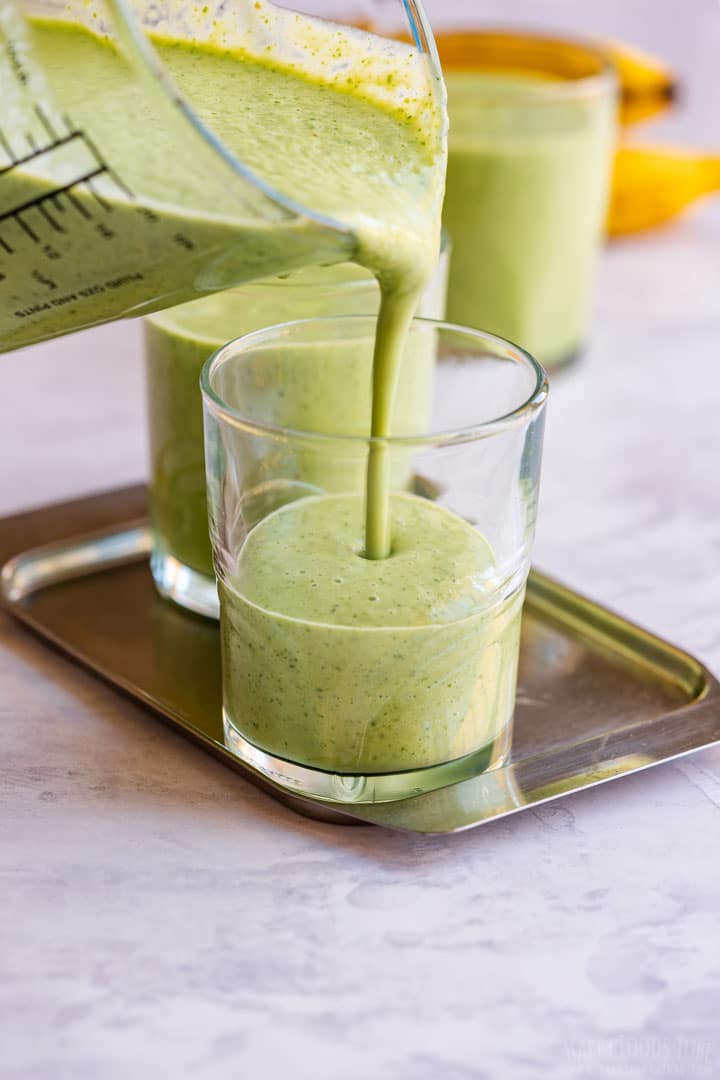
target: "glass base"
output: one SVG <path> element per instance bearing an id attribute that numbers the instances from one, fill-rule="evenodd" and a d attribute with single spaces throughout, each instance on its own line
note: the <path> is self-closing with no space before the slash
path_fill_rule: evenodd
<path id="1" fill-rule="evenodd" d="M 270 780 L 289 791 L 333 803 L 376 803 L 396 801 L 409 798 L 459 782 L 500 766 L 506 761 L 510 748 L 510 726 L 500 737 L 476 751 L 459 759 L 420 769 L 386 774 L 338 774 L 316 769 L 280 758 L 261 749 L 245 738 L 223 709 L 225 745 L 241 760 Z"/>
<path id="2" fill-rule="evenodd" d="M 216 581 L 192 569 L 165 552 L 154 549 L 150 557 L 150 567 L 156 588 L 161 596 L 192 612 L 217 620 L 219 616 L 219 604 Z"/>

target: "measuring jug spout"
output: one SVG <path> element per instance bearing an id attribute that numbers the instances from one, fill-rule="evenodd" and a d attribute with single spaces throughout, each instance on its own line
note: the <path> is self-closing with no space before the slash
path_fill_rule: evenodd
<path id="1" fill-rule="evenodd" d="M 138 315 L 241 283 L 313 264 L 330 264 L 354 258 L 358 246 L 353 225 L 352 138 L 345 166 L 326 176 L 323 145 L 307 93 L 318 87 L 362 94 L 371 105 L 390 110 L 406 99 L 416 111 L 432 107 L 441 82 L 435 49 L 422 10 L 415 0 L 393 0 L 394 31 L 411 30 L 412 45 L 258 0 L 214 3 L 171 0 L 162 4 L 123 0 L 0 0 L 0 91 L 4 103 L 0 123 L 0 352 L 124 316 Z M 332 2 L 317 5 L 332 15 Z"/>

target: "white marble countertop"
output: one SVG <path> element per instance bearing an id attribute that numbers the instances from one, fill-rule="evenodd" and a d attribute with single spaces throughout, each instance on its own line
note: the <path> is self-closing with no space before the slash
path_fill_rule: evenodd
<path id="1" fill-rule="evenodd" d="M 720 1073 L 718 936 L 720 807 L 720 751 L 709 751 L 455 837 L 435 838 L 328 827 L 292 815 L 13 623 L 0 616 L 1 814 L 0 1072 L 9 1080 L 115 1080 L 162 1075 L 204 1078 L 292 1076 L 298 1080 L 391 1076 L 406 1080 L 495 1080 L 714 1077 Z M 583 362 L 554 381 L 549 414 L 537 562 L 541 567 L 682 645 L 720 672 L 720 207 L 716 203 L 664 233 L 611 247 L 602 260 L 592 341 Z M 134 481 L 146 472 L 138 327 L 124 323 L 2 358 L 4 395 L 0 513 Z M 714 65 L 720 44 L 720 8 L 709 0 L 678 4 L 576 4 L 549 3 L 546 22 L 632 38 L 685 64 L 690 88 L 685 108 L 650 134 L 720 146 L 720 90 Z"/>

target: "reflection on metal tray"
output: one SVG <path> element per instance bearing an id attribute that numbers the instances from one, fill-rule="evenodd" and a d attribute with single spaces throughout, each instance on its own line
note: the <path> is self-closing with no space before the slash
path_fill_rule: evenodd
<path id="1" fill-rule="evenodd" d="M 0 563 L 4 563 L 3 602 L 7 609 L 47 639 L 144 704 L 263 789 L 301 813 L 343 824 L 368 822 L 426 833 L 462 830 L 594 784 L 613 779 L 720 741 L 720 685 L 696 659 L 538 573 L 531 574 L 524 616 L 518 696 L 512 758 L 507 766 L 446 788 L 395 803 L 337 807 L 288 793 L 252 772 L 225 749 L 222 733 L 218 633 L 215 623 L 183 612 L 156 596 L 145 560 L 149 547 L 145 489 L 136 487 L 45 508 L 0 521 Z"/>

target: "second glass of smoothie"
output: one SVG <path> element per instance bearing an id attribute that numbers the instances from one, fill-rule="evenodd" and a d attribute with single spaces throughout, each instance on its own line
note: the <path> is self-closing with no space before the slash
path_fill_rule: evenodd
<path id="1" fill-rule="evenodd" d="M 352 394 L 354 372 L 371 364 L 376 320 L 368 316 L 306 320 L 255 332 L 221 348 L 202 371 L 210 529 L 219 582 L 225 738 L 233 752 L 277 783 L 321 799 L 370 802 L 408 797 L 500 765 L 509 753 L 523 600 L 535 525 L 547 383 L 542 368 L 524 351 L 490 335 L 419 318 L 413 323 L 402 359 L 432 376 L 423 390 L 424 426 L 408 434 L 404 412 L 410 382 L 399 386 L 390 438 L 345 434 L 336 428 L 342 413 L 327 410 L 295 428 L 286 426 L 283 393 L 289 358 L 326 355 L 339 365 L 337 377 Z M 389 513 L 390 554 L 383 558 L 368 558 L 366 523 L 368 504 L 380 497 Z M 365 489 L 366 466 L 381 459 L 383 483 Z M 360 429 L 369 430 L 368 395 L 355 403 Z"/>
<path id="2" fill-rule="evenodd" d="M 151 467 L 150 504 L 153 527 L 152 574 L 159 592 L 187 609 L 215 618 L 218 614 L 218 602 L 207 523 L 200 372 L 207 358 L 225 342 L 257 329 L 292 320 L 324 316 L 376 314 L 379 303 L 379 289 L 373 276 L 353 263 L 323 268 L 312 268 L 218 294 L 159 313 L 145 320 L 145 349 Z M 287 426 L 322 430 L 326 425 L 346 435 L 364 435 L 370 401 L 370 359 L 363 360 L 364 366 L 347 364 L 347 344 L 336 340 L 330 348 L 305 348 L 285 351 L 286 367 L 273 391 L 277 399 L 277 421 Z M 423 431 L 428 417 L 432 354 L 409 358 L 401 377 L 398 422 L 406 433 Z M 438 268 L 421 302 L 419 314 L 432 318 L 444 317 L 449 257 L 447 241 L 444 237 Z M 304 481 L 330 489 L 357 487 L 362 477 L 335 474 L 327 462 Z M 261 370 L 253 373 L 259 389 L 264 382 Z"/>
<path id="3" fill-rule="evenodd" d="M 584 344 L 590 309 L 594 271 L 604 230 L 616 128 L 616 77 L 603 56 L 590 47 L 562 40 L 469 32 L 437 36 L 444 65 L 450 118 L 449 151 L 443 221 L 454 246 L 448 296 L 448 318 L 454 322 L 486 329 L 528 348 L 548 369 L 572 360 Z"/>

